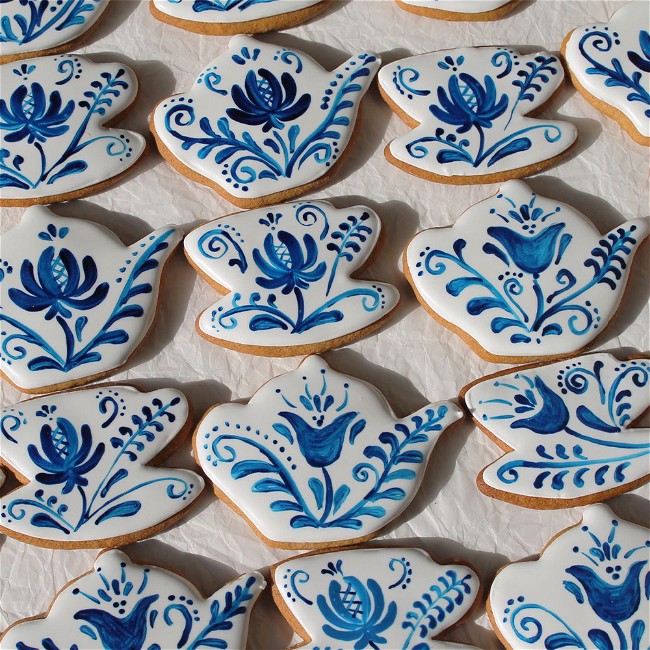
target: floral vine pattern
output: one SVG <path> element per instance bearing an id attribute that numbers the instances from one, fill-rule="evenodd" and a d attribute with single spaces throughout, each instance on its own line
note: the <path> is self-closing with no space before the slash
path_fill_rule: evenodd
<path id="1" fill-rule="evenodd" d="M 114 177 L 125 171 L 138 160 L 145 148 L 144 138 L 135 132 L 102 128 L 102 124 L 118 115 L 134 100 L 137 89 L 137 81 L 133 72 L 125 66 L 114 64 L 97 64 L 77 55 L 40 57 L 21 64 L 5 64 L 2 68 L 3 83 L 0 104 L 0 186 L 4 203 L 32 199 L 39 200 L 83 190 Z"/>
<path id="2" fill-rule="evenodd" d="M 564 152 L 576 139 L 576 129 L 571 125 L 563 122 L 528 118 L 527 114 L 544 104 L 563 81 L 563 69 L 557 57 L 545 52 L 526 56 L 508 48 L 463 48 L 427 54 L 401 60 L 383 67 L 378 81 L 389 101 L 419 124 L 412 132 L 391 142 L 388 148 L 389 160 L 403 163 L 438 177 L 495 175 L 507 171 L 511 173 L 534 164 L 538 165 Z"/>
<path id="3" fill-rule="evenodd" d="M 99 555 L 91 572 L 82 576 L 67 586 L 56 597 L 46 617 L 16 623 L 10 627 L 2 643 L 19 650 L 27 650 L 67 648 L 78 649 L 137 649 L 158 650 L 169 648 L 184 650 L 197 650 L 201 648 L 245 648 L 250 611 L 266 585 L 262 575 L 256 572 L 245 574 L 220 589 L 206 599 L 187 581 L 175 574 L 157 567 L 137 565 L 131 562 L 126 554 L 118 550 L 109 550 Z"/>
<path id="4" fill-rule="evenodd" d="M 247 36 L 236 36 L 231 40 L 228 52 L 214 60 L 202 73 L 189 93 L 173 96 L 160 103 L 154 112 L 153 125 L 158 142 L 184 165 L 201 175 L 207 184 L 216 184 L 236 200 L 254 199 L 302 186 L 323 176 L 340 157 L 347 145 L 355 122 L 358 106 L 380 64 L 379 58 L 369 52 L 356 55 L 331 73 L 326 71 L 305 54 L 265 44 Z"/>
<path id="5" fill-rule="evenodd" d="M 278 347 L 285 348 L 283 354 L 294 353 L 302 346 L 317 344 L 327 350 L 338 338 L 375 327 L 397 304 L 400 295 L 393 286 L 375 282 L 352 279 L 351 274 L 363 266 L 378 240 L 381 224 L 378 216 L 369 209 L 360 207 L 338 210 L 327 202 L 315 201 L 283 205 L 239 214 L 213 221 L 193 231 L 185 240 L 186 253 L 193 265 L 219 286 L 229 288 L 233 291 L 203 312 L 198 321 L 199 332 L 208 339 L 223 345 L 244 346 L 259 354 L 259 348 L 270 348 L 275 355 Z"/>
<path id="6" fill-rule="evenodd" d="M 214 407 L 203 420 L 196 434 L 197 459 L 218 491 L 237 501 L 238 506 L 263 536 L 277 544 L 320 543 L 373 535 L 404 510 L 413 497 L 422 479 L 429 454 L 444 429 L 462 417 L 462 413 L 451 401 L 432 404 L 405 419 L 396 419 L 382 396 L 366 383 L 335 372 L 319 357 L 313 355 L 294 371 L 273 380 L 261 388 L 246 406 L 228 404 Z"/>
<path id="7" fill-rule="evenodd" d="M 503 638 L 513 647 L 569 648 L 607 650 L 639 650 L 647 647 L 650 642 L 646 617 L 650 595 L 650 573 L 648 569 L 650 541 L 647 529 L 618 519 L 604 504 L 586 510 L 582 524 L 569 529 L 555 539 L 536 562 L 516 563 L 505 568 L 497 576 L 491 589 L 490 600 L 493 621 Z"/>
<path id="8" fill-rule="evenodd" d="M 282 611 L 288 607 L 292 614 L 311 638 L 310 648 L 332 648 L 426 650 L 431 647 L 430 639 L 461 620 L 472 606 L 480 587 L 477 575 L 467 567 L 438 565 L 425 553 L 417 549 L 384 548 L 380 549 L 359 549 L 293 558 L 278 565 L 273 576 Z M 395 573 L 401 574 L 396 582 Z"/>
<path id="9" fill-rule="evenodd" d="M 470 208 L 453 227 L 423 231 L 413 239 L 405 252 L 409 278 L 421 302 L 453 326 L 466 331 L 491 358 L 549 356 L 575 352 L 589 343 L 606 325 L 617 309 L 626 284 L 632 257 L 649 230 L 646 220 L 627 221 L 603 236 L 579 213 L 569 206 L 535 195 L 523 181 L 510 181 L 502 186 L 498 194 Z"/>
<path id="10" fill-rule="evenodd" d="M 2 303 L 0 310 L 0 369 L 13 383 L 28 390 L 72 382 L 78 383 L 87 377 L 114 369 L 124 363 L 145 335 L 153 319 L 163 265 L 180 240 L 180 233 L 174 226 L 159 229 L 129 247 L 123 245 L 106 229 L 90 222 L 59 217 L 44 207 L 34 207 L 26 211 L 18 227 L 3 236 L 3 255 L 15 271 L 0 280 Z"/>
<path id="11" fill-rule="evenodd" d="M 190 471 L 144 466 L 161 452 L 185 426 L 189 411 L 185 397 L 177 391 L 169 390 L 141 393 L 128 386 L 106 386 L 43 397 L 3 409 L 0 413 L 1 460 L 27 480 L 26 484 L 0 498 L 0 529 L 7 534 L 22 539 L 37 539 L 39 544 L 54 545 L 63 542 L 83 547 L 103 545 L 106 540 L 127 535 L 132 538 L 145 537 L 148 529 L 174 519 L 201 493 L 204 484 L 199 476 Z"/>
<path id="12" fill-rule="evenodd" d="M 608 24 L 591 24 L 575 30 L 570 36 L 565 47 L 565 53 L 570 70 L 578 82 L 589 94 L 622 112 L 642 138 L 650 138 L 650 22 L 643 2 L 631 2 L 624 6 L 614 15 Z"/>
<path id="13" fill-rule="evenodd" d="M 479 486 L 508 500 L 551 499 L 576 504 L 602 492 L 632 488 L 648 477 L 648 458 L 650 454 L 650 437 L 647 429 L 627 429 L 649 407 L 650 362 L 646 359 L 619 360 L 607 354 L 593 354 L 571 360 L 487 378 L 471 388 L 465 396 L 466 402 L 478 424 L 504 442 L 512 451 L 484 470 Z"/>
<path id="14" fill-rule="evenodd" d="M 77 39 L 92 26 L 107 6 L 107 0 L 63 0 L 59 2 L 52 0 L 4 0 L 0 23 L 0 58 L 12 56 L 21 58 L 33 52 L 48 50 Z"/>

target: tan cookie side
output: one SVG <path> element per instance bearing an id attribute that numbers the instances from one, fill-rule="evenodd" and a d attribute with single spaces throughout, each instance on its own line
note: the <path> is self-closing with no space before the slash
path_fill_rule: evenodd
<path id="1" fill-rule="evenodd" d="M 498 8 L 490 11 L 475 13 L 464 13 L 448 11 L 442 9 L 438 9 L 408 4 L 400 0 L 396 0 L 397 4 L 405 11 L 428 18 L 449 21 L 472 21 L 477 22 L 497 20 L 505 16 L 517 7 L 522 0 L 513 0 Z"/>

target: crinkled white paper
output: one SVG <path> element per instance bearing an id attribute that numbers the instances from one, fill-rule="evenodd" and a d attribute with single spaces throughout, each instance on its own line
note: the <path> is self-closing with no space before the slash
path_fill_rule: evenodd
<path id="1" fill-rule="evenodd" d="M 375 383 L 402 416 L 430 401 L 452 398 L 470 381 L 504 367 L 482 361 L 457 336 L 436 323 L 419 306 L 400 271 L 400 256 L 408 240 L 421 228 L 452 224 L 465 209 L 497 191 L 497 186 L 448 186 L 429 183 L 398 170 L 386 161 L 382 152 L 387 142 L 408 130 L 372 88 L 364 101 L 358 136 L 335 181 L 314 195 L 344 207 L 360 203 L 369 205 L 382 216 L 387 237 L 367 275 L 397 284 L 404 299 L 392 319 L 379 333 L 325 357 L 333 367 Z M 380 537 L 380 544 L 421 546 L 439 560 L 455 558 L 468 561 L 479 571 L 487 587 L 499 566 L 537 553 L 553 534 L 579 520 L 581 509 L 550 511 L 528 510 L 487 498 L 474 486 L 477 473 L 499 455 L 498 448 L 473 426 L 465 422 L 443 438 L 434 451 L 423 486 L 408 510 Z M 335 67 L 351 53 L 367 49 L 378 51 L 386 62 L 437 49 L 471 45 L 512 45 L 529 52 L 542 48 L 557 52 L 568 30 L 586 23 L 607 20 L 621 3 L 612 1 L 527 1 L 499 22 L 453 23 L 431 20 L 402 11 L 394 0 L 338 0 L 309 23 L 290 30 L 261 36 L 264 41 L 305 51 L 322 64 Z M 215 300 L 215 294 L 179 253 L 169 266 L 158 317 L 146 342 L 115 380 L 136 382 L 147 390 L 168 385 L 185 391 L 198 416 L 213 403 L 248 397 L 269 378 L 294 368 L 300 360 L 258 358 L 220 348 L 200 338 L 193 325 L 198 314 Z M 580 134 L 576 149 L 563 164 L 529 180 L 534 191 L 575 206 L 604 231 L 628 219 L 648 215 L 648 150 L 635 143 L 614 121 L 604 117 L 568 85 L 547 110 L 548 116 L 574 121 Z M 147 134 L 147 115 L 160 99 L 189 88 L 201 69 L 226 49 L 228 37 L 200 36 L 158 22 L 150 15 L 146 0 L 114 0 L 81 51 L 100 61 L 121 61 L 135 69 L 141 84 L 139 100 L 120 124 Z M 125 547 L 134 561 L 160 564 L 188 577 L 206 594 L 245 570 L 263 568 L 293 554 L 264 546 L 244 521 L 207 490 L 183 522 L 150 540 Z M 214 192 L 179 175 L 152 148 L 151 152 L 124 182 L 94 197 L 54 207 L 59 213 L 105 223 L 127 243 L 164 224 L 177 223 L 187 231 L 200 223 L 238 210 Z M 97 552 L 40 549 L 0 536 L 0 630 L 20 618 L 44 612 L 57 590 L 90 567 Z M 598 342 L 597 348 L 629 354 L 648 350 L 648 252 L 641 249 L 620 311 Z M 253 613 L 249 646 L 256 649 L 287 648 L 293 633 L 274 606 L 268 589 Z M 499 647 L 482 605 L 450 638 L 488 648 Z M 610 502 L 619 515 L 642 523 L 647 514 L 648 486 Z M 194 467 L 189 442 L 167 463 Z M 22 209 L 2 209 L 3 232 L 19 220 Z M 5 384 L 2 395 L 5 406 L 21 399 L 19 392 Z M 16 484 L 10 478 L 3 491 Z"/>

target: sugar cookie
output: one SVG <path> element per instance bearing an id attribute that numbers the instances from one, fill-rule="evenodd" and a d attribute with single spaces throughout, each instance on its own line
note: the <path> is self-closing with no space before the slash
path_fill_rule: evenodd
<path id="1" fill-rule="evenodd" d="M 522 0 L 397 0 L 398 5 L 403 9 L 412 13 L 431 18 L 450 21 L 487 21 L 501 18 L 513 10 Z"/>

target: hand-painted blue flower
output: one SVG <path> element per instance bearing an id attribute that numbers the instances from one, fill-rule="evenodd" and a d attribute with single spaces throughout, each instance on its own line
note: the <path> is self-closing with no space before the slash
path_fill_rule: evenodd
<path id="1" fill-rule="evenodd" d="M 546 228 L 534 236 L 525 236 L 507 227 L 489 227 L 487 233 L 502 244 L 508 255 L 519 269 L 529 274 L 539 274 L 545 271 L 555 259 L 557 239 L 566 225 L 562 223 L 556 223 Z M 563 252 L 563 249 L 569 242 L 563 238 L 561 249 L 557 254 L 558 258 Z"/>
<path id="2" fill-rule="evenodd" d="M 50 94 L 49 105 L 47 103 L 44 89 L 40 84 L 32 83 L 30 94 L 26 85 L 19 86 L 11 95 L 8 107 L 6 101 L 0 98 L 0 130 L 12 132 L 3 138 L 8 142 L 17 142 L 27 137 L 30 144 L 36 140 L 40 142 L 45 142 L 47 138 L 60 136 L 69 130 L 69 125 L 65 124 L 73 112 L 75 105 L 73 100 L 69 101 L 63 109 L 61 97 L 59 91 L 54 91 Z"/>
<path id="3" fill-rule="evenodd" d="M 148 609 L 159 597 L 158 595 L 150 595 L 139 601 L 128 616 L 120 618 L 100 609 L 87 609 L 78 611 L 74 615 L 74 619 L 86 621 L 96 628 L 104 648 L 112 650 L 140 650 L 144 647 L 149 626 Z"/>
<path id="4" fill-rule="evenodd" d="M 50 320 L 58 314 L 65 318 L 72 317 L 69 308 L 80 310 L 93 309 L 105 299 L 109 289 L 109 284 L 104 282 L 96 286 L 92 294 L 84 296 L 92 289 L 97 279 L 97 267 L 91 256 L 84 257 L 82 261 L 84 277 L 82 282 L 79 265 L 73 253 L 64 247 L 55 260 L 55 248 L 51 246 L 43 251 L 38 261 L 38 282 L 35 278 L 33 264 L 27 259 L 22 262 L 20 276 L 25 291 L 14 288 L 10 289 L 8 295 L 14 303 L 24 310 L 33 312 L 48 309 L 45 319 Z"/>
<path id="5" fill-rule="evenodd" d="M 430 110 L 435 117 L 445 123 L 458 126 L 457 133 L 465 133 L 475 125 L 485 128 L 490 128 L 493 121 L 504 113 L 508 106 L 508 97 L 504 93 L 497 102 L 495 82 L 487 74 L 484 79 L 485 89 L 475 77 L 465 73 L 461 73 L 459 78 L 455 74 L 449 80 L 449 97 L 443 87 L 438 88 L 437 94 L 439 105 L 433 104 L 429 106 Z"/>
<path id="6" fill-rule="evenodd" d="M 335 420 L 325 427 L 315 427 L 310 425 L 300 416 L 291 412 L 280 412 L 279 415 L 287 420 L 294 429 L 300 450 L 303 456 L 312 467 L 326 467 L 337 461 L 340 456 L 348 428 L 354 419 L 358 416 L 358 412 L 351 412 L 340 415 Z"/>
<path id="7" fill-rule="evenodd" d="M 234 101 L 238 108 L 230 108 L 226 111 L 228 116 L 241 123 L 252 125 L 263 125 L 263 132 L 268 132 L 271 128 L 284 129 L 284 122 L 293 121 L 304 114 L 310 106 L 311 96 L 307 93 L 303 94 L 296 102 L 297 87 L 293 77 L 288 73 L 282 73 L 280 82 L 268 69 L 260 68 L 258 72 L 260 79 L 251 69 L 246 76 L 245 83 L 245 91 L 238 85 L 234 85 L 231 92 Z"/>
<path id="8" fill-rule="evenodd" d="M 542 407 L 532 417 L 516 420 L 510 425 L 512 429 L 525 429 L 540 434 L 552 434 L 563 430 L 568 423 L 570 415 L 563 399 L 549 388 L 540 377 L 536 376 L 534 382 L 535 388 L 541 400 Z M 521 413 L 534 410 L 537 406 L 537 399 L 534 392 L 529 389 L 522 394 L 517 394 L 514 400 L 519 404 L 514 411 Z"/>
<path id="9" fill-rule="evenodd" d="M 636 613 L 640 605 L 641 593 L 640 574 L 648 561 L 637 561 L 629 567 L 627 578 L 620 584 L 612 584 L 603 580 L 594 570 L 589 567 L 580 565 L 568 567 L 566 571 L 580 582 L 586 594 L 593 611 L 604 621 L 617 624 L 628 619 Z"/>
<path id="10" fill-rule="evenodd" d="M 298 240 L 290 233 L 286 231 L 280 231 L 277 236 L 281 246 L 275 246 L 273 235 L 269 233 L 264 240 L 264 248 L 268 261 L 264 259 L 261 252 L 257 248 L 253 250 L 253 258 L 260 271 L 269 277 L 256 277 L 256 283 L 267 289 L 275 289 L 282 287 L 282 294 L 288 294 L 296 288 L 301 289 L 307 289 L 310 283 L 316 282 L 324 276 L 327 266 L 324 261 L 314 267 L 318 258 L 318 249 L 313 237 L 306 233 L 303 238 L 305 249 L 305 255 Z"/>
<path id="11" fill-rule="evenodd" d="M 63 494 L 70 493 L 75 486 L 87 486 L 88 480 L 83 476 L 96 467 L 103 455 L 105 447 L 103 442 L 99 443 L 91 456 L 92 436 L 89 426 L 85 424 L 81 426 L 81 446 L 78 434 L 73 424 L 65 418 L 57 418 L 55 430 L 48 424 L 42 426 L 40 434 L 40 440 L 42 451 L 45 457 L 41 456 L 36 445 L 30 444 L 27 449 L 30 458 L 35 465 L 44 471 L 35 476 L 37 482 L 47 485 L 52 485 L 64 483 Z"/>
<path id="12" fill-rule="evenodd" d="M 343 641 L 354 642 L 354 649 L 377 648 L 378 644 L 386 643 L 386 638 L 379 635 L 394 623 L 397 612 L 396 602 L 390 603 L 384 615 L 385 602 L 381 587 L 374 579 L 368 579 L 366 588 L 359 579 L 350 576 L 344 577 L 345 589 L 336 579 L 330 582 L 328 593 L 329 603 L 323 594 L 317 596 L 318 607 L 328 623 L 323 626 L 323 631 L 331 637 Z"/>

